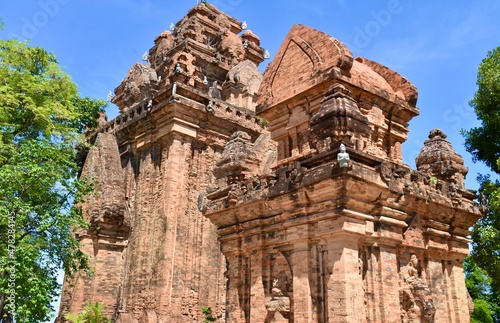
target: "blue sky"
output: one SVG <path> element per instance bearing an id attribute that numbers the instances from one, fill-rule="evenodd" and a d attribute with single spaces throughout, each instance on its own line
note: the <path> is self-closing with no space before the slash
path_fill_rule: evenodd
<path id="1" fill-rule="evenodd" d="M 365 1 L 329 0 L 307 1 L 208 0 L 220 9 L 242 21 L 247 21 L 249 28 L 261 38 L 261 46 L 270 51 L 272 58 L 292 25 L 298 23 L 310 26 L 331 35 L 346 44 L 356 57 L 362 56 L 386 65 L 409 79 L 418 89 L 420 114 L 410 122 L 409 140 L 403 145 L 404 161 L 414 167 L 414 161 L 431 129 L 438 128 L 443 130 L 454 147 L 464 158 L 469 170 L 466 182 L 468 188 L 477 189 L 476 174 L 489 172 L 484 166 L 472 162 L 471 157 L 463 148 L 463 139 L 459 132 L 461 128 L 467 129 L 478 125 L 474 112 L 468 105 L 476 89 L 477 67 L 488 51 L 500 45 L 500 2 L 496 0 L 472 1 L 426 1 L 404 0 Z M 104 0 L 55 0 L 13 1 L 0 0 L 0 17 L 5 21 L 5 28 L 0 37 L 30 39 L 32 45 L 41 46 L 54 53 L 65 70 L 79 86 L 81 95 L 105 99 L 108 92 L 118 86 L 134 63 L 140 61 L 143 53 L 152 47 L 155 37 L 179 20 L 196 4 L 196 0 Z M 107 111 L 110 117 L 116 116 L 118 110 L 111 104 Z M 267 60 L 260 67 L 263 71 L 271 60 Z"/>

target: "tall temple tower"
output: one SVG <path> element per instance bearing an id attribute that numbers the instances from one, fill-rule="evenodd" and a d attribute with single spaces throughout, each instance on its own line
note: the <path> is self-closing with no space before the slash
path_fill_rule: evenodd
<path id="1" fill-rule="evenodd" d="M 467 169 L 440 129 L 432 130 L 416 162 L 417 170 L 411 169 L 402 159 L 402 144 L 407 138 L 409 120 L 418 115 L 417 90 L 406 78 L 378 63 L 354 56 L 344 44 L 324 33 L 302 25 L 293 26 L 264 75 L 257 70 L 265 55 L 258 37 L 212 5 L 200 3 L 170 30 L 158 36 L 148 58 L 149 64 L 136 63 L 116 91 L 113 101 L 120 109 L 120 115 L 112 121 L 100 120 L 100 128 L 87 134 L 93 146 L 81 156 L 86 160 L 81 174 L 95 179 L 99 189 L 82 206 L 91 228 L 77 233 L 85 253 L 89 255 L 94 276 L 82 274 L 65 279 L 59 323 L 67 312 L 79 312 L 86 303 L 98 301 L 106 306 L 105 315 L 120 323 L 187 323 L 203 321 L 202 306 L 209 306 L 219 322 L 235 323 L 448 322 L 469 322 L 469 305 L 461 261 L 468 253 L 468 229 L 481 215 L 473 192 L 463 186 Z"/>
<path id="2" fill-rule="evenodd" d="M 98 301 L 105 305 L 105 314 L 120 322 L 201 322 L 201 306 L 209 306 L 217 317 L 223 316 L 226 300 L 226 262 L 220 250 L 215 227 L 198 209 L 200 194 L 215 184 L 212 171 L 231 135 L 238 131 L 244 131 L 254 142 L 263 131 L 262 120 L 255 116 L 256 96 L 262 77 L 257 67 L 264 59 L 259 38 L 249 30 L 242 31 L 242 23 L 209 5 L 199 4 L 177 23 L 173 31 L 165 31 L 156 38 L 154 46 L 149 53 L 149 64 L 138 63 L 133 66 L 124 80 L 116 89 L 113 101 L 120 109 L 120 115 L 112 121 L 101 120 L 100 128 L 88 136 L 94 144 L 87 154 L 82 174 L 96 179 L 98 195 L 90 196 L 83 208 L 91 227 L 87 231 L 78 233 L 84 250 L 90 257 L 93 276 L 79 275 L 65 281 L 59 321 L 69 312 L 79 312 L 87 302 Z"/>

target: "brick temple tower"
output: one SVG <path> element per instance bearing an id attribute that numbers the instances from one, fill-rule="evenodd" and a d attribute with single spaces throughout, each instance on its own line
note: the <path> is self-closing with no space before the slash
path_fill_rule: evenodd
<path id="1" fill-rule="evenodd" d="M 116 88 L 113 102 L 119 107 L 120 115 L 109 122 L 103 119 L 100 128 L 89 136 L 93 145 L 87 154 L 82 174 L 97 179 L 98 196 L 90 196 L 83 209 L 92 227 L 78 235 L 84 250 L 90 257 L 93 276 L 79 275 L 65 282 L 62 300 L 60 321 L 67 312 L 79 312 L 87 302 L 98 301 L 104 304 L 107 316 L 124 323 L 135 322 L 201 322 L 201 306 L 209 306 L 217 317 L 223 316 L 225 306 L 226 280 L 225 276 L 226 262 L 220 250 L 215 227 L 198 209 L 199 195 L 215 183 L 212 171 L 231 135 L 238 131 L 244 131 L 254 142 L 263 131 L 261 120 L 255 116 L 256 94 L 263 77 L 257 67 L 264 59 L 264 51 L 260 46 L 260 39 L 249 30 L 242 30 L 242 23 L 209 5 L 200 4 L 192 9 L 171 31 L 165 31 L 156 38 L 154 46 L 149 52 L 148 63 L 136 63 L 121 84 Z"/>
<path id="2" fill-rule="evenodd" d="M 99 128 L 87 135 L 93 146 L 81 155 L 84 165 L 81 175 L 95 178 L 98 194 L 90 196 L 82 207 L 91 228 L 77 233 L 85 252 L 90 258 L 94 276 L 79 275 L 65 279 L 59 323 L 67 312 L 79 312 L 86 303 L 98 301 L 106 306 L 105 315 L 120 323 L 189 323 L 202 321 L 202 306 L 209 306 L 220 323 L 444 322 L 469 322 L 469 306 L 461 262 L 468 253 L 468 229 L 481 215 L 473 193 L 463 186 L 467 169 L 440 129 L 432 130 L 416 162 L 416 171 L 403 162 L 401 144 L 406 140 L 409 120 L 418 115 L 417 90 L 406 78 L 380 64 L 364 58 L 355 58 L 345 45 L 330 36 L 306 26 L 294 25 L 263 76 L 257 67 L 266 57 L 259 38 L 235 19 L 204 3 L 192 8 L 182 20 L 157 37 L 145 64 L 136 63 L 116 91 L 113 101 L 121 111 L 116 120 L 101 119 Z"/>
<path id="3" fill-rule="evenodd" d="M 267 120 L 272 139 L 277 142 L 277 159 L 270 173 L 260 173 L 258 164 L 253 165 L 252 142 L 248 140 L 238 146 L 230 141 L 224 150 L 222 161 L 232 157 L 231 167 L 218 163 L 214 172 L 220 184 L 207 192 L 204 212 L 217 226 L 222 250 L 228 261 L 227 322 L 292 322 L 296 323 L 371 322 L 469 322 L 469 305 L 461 261 L 468 253 L 468 229 L 481 215 L 473 200 L 475 195 L 463 187 L 467 169 L 442 132 L 436 129 L 431 132 L 417 160 L 417 171 L 402 162 L 401 144 L 407 139 L 408 123 L 418 113 L 416 88 L 405 78 L 381 64 L 362 58 L 354 59 L 349 49 L 336 39 L 306 26 L 296 25 L 289 32 L 276 56 L 265 72 L 259 93 L 257 114 Z"/>

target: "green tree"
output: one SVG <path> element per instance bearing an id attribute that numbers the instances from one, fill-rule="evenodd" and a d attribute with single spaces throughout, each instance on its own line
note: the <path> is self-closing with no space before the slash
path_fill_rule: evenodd
<path id="1" fill-rule="evenodd" d="M 474 311 L 472 314 L 470 319 L 471 323 L 495 323 L 494 319 L 493 318 L 494 313 L 491 308 L 491 303 L 485 300 L 481 299 L 478 299 L 474 300 Z"/>
<path id="2" fill-rule="evenodd" d="M 48 319 L 52 310 L 51 302 L 57 295 L 60 287 L 57 281 L 58 270 L 63 269 L 69 273 L 88 268 L 87 258 L 81 251 L 72 231 L 87 225 L 82 216 L 80 209 L 72 207 L 73 202 L 79 202 L 84 194 L 88 194 L 92 188 L 90 184 L 77 178 L 79 167 L 76 161 L 76 145 L 83 143 L 82 132 L 87 128 L 95 128 L 98 115 L 105 105 L 105 101 L 79 97 L 76 86 L 67 74 L 63 72 L 54 55 L 38 47 L 31 47 L 26 42 L 0 39 L 0 322 L 12 322 L 14 316 L 16 322 L 40 322 Z"/>
<path id="3" fill-rule="evenodd" d="M 464 261 L 464 269 L 466 276 L 466 286 L 470 295 L 474 301 L 474 311 L 471 316 L 471 322 L 486 323 L 490 322 L 493 323 L 500 309 L 498 301 L 498 295 L 491 283 L 491 279 L 488 274 L 475 263 L 469 255 Z"/>
<path id="4" fill-rule="evenodd" d="M 96 302 L 95 305 L 87 304 L 84 309 L 80 314 L 70 313 L 64 317 L 73 323 L 101 323 L 110 322 L 111 320 L 102 314 L 104 308 L 103 305 Z"/>
<path id="5" fill-rule="evenodd" d="M 500 175 L 500 169 L 497 163 L 500 156 L 500 55 L 500 47 L 488 52 L 487 57 L 483 60 L 478 69 L 477 80 L 477 90 L 470 104 L 474 109 L 477 117 L 481 123 L 481 126 L 473 128 L 467 131 L 463 131 L 466 140 L 465 143 L 466 148 L 473 156 L 478 161 L 482 161 L 496 173 Z"/>
<path id="6" fill-rule="evenodd" d="M 481 125 L 466 131 L 462 130 L 465 140 L 466 149 L 473 155 L 474 160 L 484 162 L 495 174 L 500 174 L 500 47 L 489 52 L 478 68 L 477 83 L 478 88 L 470 104 L 474 108 Z M 486 213 L 473 228 L 472 239 L 473 239 L 471 257 L 472 261 L 492 279 L 489 281 L 491 297 L 487 298 L 476 296 L 475 300 L 481 299 L 479 306 L 484 316 L 488 309 L 494 311 L 492 316 L 500 321 L 500 312 L 497 306 L 486 306 L 486 303 L 500 300 L 498 293 L 500 289 L 500 243 L 500 182 L 491 180 L 489 175 L 480 175 L 478 179 L 480 183 L 479 192 L 481 197 L 480 202 L 486 209 Z"/>

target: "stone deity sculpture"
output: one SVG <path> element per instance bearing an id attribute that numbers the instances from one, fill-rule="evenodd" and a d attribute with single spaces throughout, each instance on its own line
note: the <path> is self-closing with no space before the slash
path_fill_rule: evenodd
<path id="1" fill-rule="evenodd" d="M 349 167 L 349 162 L 350 158 L 348 153 L 346 152 L 346 148 L 344 144 L 341 144 L 340 147 L 340 151 L 337 155 L 337 159 L 338 161 L 339 167 Z"/>
<path id="2" fill-rule="evenodd" d="M 419 277 L 417 268 L 418 264 L 418 259 L 416 255 L 411 255 L 409 263 L 401 269 L 400 273 L 403 281 L 403 285 L 400 293 L 403 322 L 412 323 L 433 323 L 436 309 L 433 304 L 432 296 L 429 288 L 425 282 Z"/>
<path id="3" fill-rule="evenodd" d="M 284 282 L 280 282 L 278 279 L 274 279 L 271 292 L 271 298 L 267 301 L 265 305 L 267 310 L 267 315 L 264 323 L 277 322 L 282 323 L 289 322 L 290 308 L 290 299 L 287 294 L 283 289 L 285 289 Z"/>

